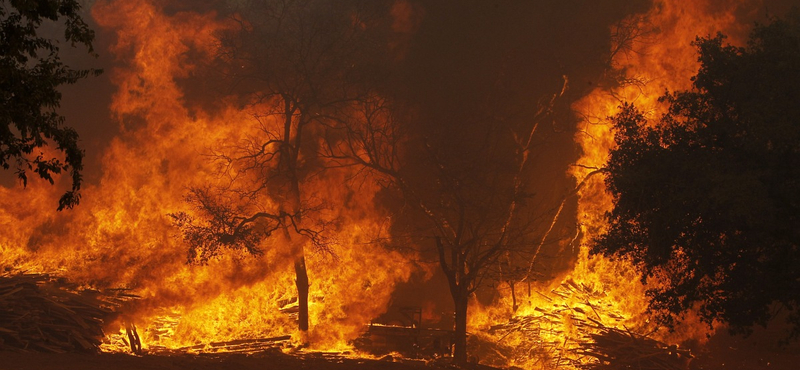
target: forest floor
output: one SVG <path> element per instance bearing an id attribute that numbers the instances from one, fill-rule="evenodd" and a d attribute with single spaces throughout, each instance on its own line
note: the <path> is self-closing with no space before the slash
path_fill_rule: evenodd
<path id="1" fill-rule="evenodd" d="M 287 354 L 276 347 L 252 354 L 234 353 L 167 354 L 135 356 L 121 353 L 110 353 L 90 354 L 70 353 L 0 352 L 0 370 L 41 370 L 48 369 L 81 370 L 91 369 L 106 370 L 307 370 L 497 370 L 491 367 L 471 364 L 460 368 L 450 364 L 449 359 L 427 360 L 416 360 L 385 356 L 379 359 L 353 358 L 331 353 L 303 352 Z M 794 342 L 786 346 L 776 345 L 782 337 L 772 330 L 757 329 L 750 337 L 745 338 L 719 333 L 711 339 L 689 364 L 690 370 L 791 370 L 800 369 L 800 343 Z"/>
<path id="2" fill-rule="evenodd" d="M 0 352 L 0 370 L 33 370 L 52 369 L 75 370 L 97 369 L 120 370 L 283 370 L 407 370 L 439 370 L 452 369 L 491 370 L 495 368 L 479 365 L 470 365 L 460 368 L 450 364 L 446 360 L 436 361 L 407 360 L 386 356 L 381 359 L 366 359 L 324 356 L 311 353 L 296 355 L 289 355 L 277 350 L 246 355 L 237 353 L 167 355 L 151 355 L 135 356 L 117 353 L 84 354 L 68 353 L 63 354 L 43 353 Z"/>
<path id="3" fill-rule="evenodd" d="M 48 353 L 38 353 L 0 352 L 0 370 L 39 370 L 52 369 L 75 370 L 236 370 L 412 370 L 495 370 L 495 368 L 479 365 L 470 365 L 461 368 L 453 366 L 445 360 L 433 361 L 411 360 L 388 357 L 381 359 L 365 359 L 323 356 L 310 353 L 299 355 L 288 355 L 276 350 L 252 354 L 230 353 L 210 354 L 151 355 L 135 356 L 118 353 L 85 354 L 71 353 L 60 354 Z M 701 353 L 690 365 L 691 370 L 792 370 L 800 368 L 800 353 L 793 351 L 754 351 L 750 344 L 732 340 L 711 344 L 723 348 L 714 348 L 713 353 Z"/>

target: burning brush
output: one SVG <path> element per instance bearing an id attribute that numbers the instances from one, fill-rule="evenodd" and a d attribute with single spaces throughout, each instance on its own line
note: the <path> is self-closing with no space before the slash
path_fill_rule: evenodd
<path id="1" fill-rule="evenodd" d="M 563 368 L 593 370 L 632 369 L 655 370 L 674 370 L 685 369 L 692 355 L 688 349 L 680 349 L 675 345 L 668 345 L 645 334 L 638 334 L 628 330 L 624 323 L 624 315 L 615 311 L 613 305 L 609 304 L 606 293 L 587 285 L 568 279 L 547 294 L 536 292 L 543 299 L 530 310 L 512 317 L 508 322 L 491 326 L 488 331 L 478 332 L 472 343 L 480 346 L 487 362 L 500 366 L 506 363 L 513 363 L 526 368 Z M 490 351 L 494 345 L 499 348 Z"/>

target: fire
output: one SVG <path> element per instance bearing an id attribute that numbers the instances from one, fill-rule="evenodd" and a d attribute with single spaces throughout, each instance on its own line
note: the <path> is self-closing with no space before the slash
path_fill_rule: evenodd
<path id="1" fill-rule="evenodd" d="M 588 254 L 592 238 L 603 233 L 607 225 L 603 215 L 613 207 L 613 198 L 606 192 L 601 171 L 614 144 L 614 136 L 607 118 L 616 114 L 622 102 L 632 102 L 652 118 L 664 113 L 664 107 L 657 101 L 665 92 L 691 88 L 691 78 L 699 67 L 696 50 L 690 43 L 698 36 L 712 36 L 721 31 L 729 36 L 728 41 L 735 43 L 746 35 L 748 24 L 742 19 L 755 19 L 761 3 L 756 1 L 726 1 L 724 5 L 711 1 L 656 0 L 648 12 L 629 16 L 612 29 L 611 70 L 605 85 L 600 85 L 572 106 L 581 118 L 575 138 L 583 154 L 569 172 L 579 184 L 578 214 L 580 249 L 574 269 L 562 278 L 528 287 L 517 311 L 511 313 L 512 299 L 508 291 L 502 292 L 499 304 L 489 308 L 474 305 L 471 325 L 483 340 L 496 341 L 511 353 L 507 357 L 487 361 L 497 365 L 511 364 L 525 368 L 538 368 L 579 366 L 597 360 L 583 353 L 582 346 L 599 327 L 612 327 L 643 334 L 671 343 L 690 341 L 702 342 L 711 331 L 689 313 L 675 333 L 653 326 L 647 315 L 645 289 L 634 267 L 627 260 L 612 260 Z"/>
<path id="2" fill-rule="evenodd" d="M 226 97 L 205 105 L 192 101 L 187 82 L 201 63 L 209 62 L 216 54 L 218 32 L 232 26 L 213 13 L 201 14 L 186 12 L 167 15 L 148 0 L 106 0 L 96 3 L 92 13 L 100 26 L 117 33 L 117 40 L 111 51 L 119 58 L 112 79 L 118 87 L 110 110 L 123 133 L 111 142 L 103 157 L 103 177 L 97 185 L 85 189 L 82 204 L 71 212 L 51 213 L 60 191 L 35 180 L 26 188 L 0 188 L 0 223 L 11 226 L 0 237 L 0 250 L 5 266 L 28 271 L 56 272 L 74 281 L 102 287 L 124 287 L 142 298 L 126 309 L 125 322 L 116 323 L 105 350 L 124 350 L 125 325 L 136 324 L 145 349 L 174 349 L 246 338 L 254 339 L 298 334 L 292 313 L 295 295 L 292 250 L 279 239 L 269 241 L 260 257 L 232 251 L 202 265 L 186 264 L 186 248 L 167 214 L 187 209 L 183 200 L 188 188 L 223 182 L 217 167 L 204 156 L 211 150 L 260 135 L 253 115 L 269 111 L 271 102 L 243 102 L 237 97 Z M 563 245 L 581 245 L 574 270 L 550 282 L 520 282 L 519 308 L 513 313 L 510 291 L 500 289 L 501 298 L 488 307 L 476 301 L 470 306 L 471 331 L 476 339 L 497 343 L 506 354 L 482 361 L 497 365 L 539 368 L 551 364 L 574 367 L 590 360 L 577 351 L 600 326 L 643 332 L 656 331 L 647 318 L 645 288 L 630 263 L 588 255 L 588 244 L 605 229 L 604 213 L 612 207 L 613 199 L 606 193 L 600 172 L 614 141 L 606 118 L 615 114 L 621 101 L 631 101 L 654 117 L 662 111 L 656 99 L 667 90 L 687 89 L 697 66 L 693 38 L 722 31 L 735 43 L 745 30 L 742 18 L 754 18 L 759 4 L 749 1 L 729 1 L 723 6 L 714 1 L 656 0 L 648 13 L 631 16 L 611 32 L 619 36 L 612 57 L 613 70 L 620 73 L 573 105 L 582 118 L 575 139 L 583 153 L 570 173 L 582 186 L 578 194 L 579 237 L 566 235 Z M 369 242 L 387 236 L 390 221 L 372 204 L 380 185 L 366 181 L 358 187 L 358 201 L 342 185 L 352 173 L 342 170 L 326 172 L 311 183 L 317 196 L 333 204 L 325 217 L 336 221 L 333 253 L 306 253 L 311 285 L 310 299 L 311 345 L 326 350 L 345 350 L 370 321 L 387 310 L 395 285 L 410 278 L 413 265 L 407 256 Z M 420 14 L 401 0 L 392 11 L 402 14 L 403 39 L 392 46 L 400 57 Z M 707 329 L 690 321 L 677 333 L 656 332 L 656 338 L 670 342 L 702 338 Z M 425 306 L 426 315 L 435 315 L 435 308 Z"/>
<path id="3" fill-rule="evenodd" d="M 260 257 L 231 252 L 204 265 L 187 264 L 187 249 L 167 214 L 187 209 L 183 200 L 188 188 L 221 182 L 218 171 L 205 155 L 214 149 L 258 135 L 255 114 L 269 111 L 269 103 L 243 104 L 234 97 L 203 106 L 191 103 L 185 84 L 198 65 L 215 57 L 218 31 L 230 26 L 213 13 L 201 14 L 184 12 L 168 15 L 147 0 L 98 2 L 91 11 L 100 26 L 116 32 L 117 40 L 111 51 L 118 57 L 117 66 L 111 73 L 118 90 L 110 108 L 123 133 L 112 141 L 103 157 L 103 175 L 99 184 L 86 188 L 82 205 L 69 213 L 46 212 L 57 198 L 58 189 L 34 182 L 25 189 L 3 189 L 1 217 L 5 225 L 16 225 L 0 239 L 4 264 L 21 270 L 56 272 L 72 280 L 103 287 L 122 287 L 141 297 L 127 309 L 119 333 L 111 333 L 106 350 L 128 350 L 123 342 L 126 323 L 136 325 L 144 348 L 180 348 L 206 343 L 297 334 L 291 308 L 295 293 L 291 251 L 277 241 L 270 241 Z M 379 188 L 366 182 L 359 187 L 358 202 L 344 206 L 348 190 L 330 184 L 343 184 L 349 173 L 331 171 L 320 178 L 314 185 L 317 196 L 333 203 L 330 218 L 338 220 L 332 254 L 313 253 L 306 256 L 310 278 L 311 344 L 326 349 L 343 348 L 363 330 L 363 325 L 386 310 L 394 284 L 409 278 L 410 268 L 404 256 L 367 242 L 386 233 L 386 218 L 374 210 L 372 198 Z"/>

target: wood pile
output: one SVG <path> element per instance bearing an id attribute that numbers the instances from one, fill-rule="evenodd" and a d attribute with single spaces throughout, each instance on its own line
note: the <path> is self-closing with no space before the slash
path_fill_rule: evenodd
<path id="1" fill-rule="evenodd" d="M 0 275 L 0 351 L 29 351 L 62 353 L 67 352 L 96 352 L 104 336 L 103 326 L 117 316 L 117 308 L 125 301 L 135 297 L 122 290 L 114 290 L 106 292 L 81 288 L 62 279 L 58 279 L 44 274 L 17 274 L 13 275 Z"/>
<path id="2" fill-rule="evenodd" d="M 497 353 L 486 350 L 482 353 L 490 364 L 514 363 L 529 368 L 566 368 L 590 370 L 631 369 L 656 370 L 672 370 L 685 369 L 691 355 L 689 351 L 665 344 L 644 335 L 634 333 L 624 328 L 624 317 L 607 302 L 605 292 L 569 279 L 548 293 L 534 292 L 542 303 L 525 314 L 514 316 L 507 322 L 495 325 L 479 334 L 485 342 L 494 344 L 498 348 Z"/>
<path id="3" fill-rule="evenodd" d="M 580 369 L 593 370 L 635 369 L 648 370 L 679 370 L 687 368 L 688 359 L 692 357 L 689 350 L 681 349 L 674 345 L 668 345 L 648 337 L 636 334 L 629 331 L 616 328 L 606 327 L 598 323 L 593 327 L 597 330 L 590 335 L 591 341 L 581 343 L 581 347 L 575 351 L 580 354 L 598 359 L 578 366 Z"/>
<path id="4" fill-rule="evenodd" d="M 158 346 L 150 346 L 147 352 L 148 354 L 167 355 L 177 355 L 190 353 L 194 354 L 205 353 L 216 353 L 225 352 L 251 354 L 263 352 L 274 349 L 280 348 L 288 344 L 291 339 L 291 335 L 280 336 L 267 338 L 245 339 L 234 340 L 222 342 L 215 342 L 171 349 L 166 347 Z"/>

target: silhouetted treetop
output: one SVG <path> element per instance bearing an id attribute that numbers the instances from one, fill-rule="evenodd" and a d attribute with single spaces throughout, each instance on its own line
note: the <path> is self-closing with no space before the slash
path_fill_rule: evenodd
<path id="1" fill-rule="evenodd" d="M 57 90 L 61 85 L 74 83 L 90 74 L 100 74 L 100 70 L 91 69 L 75 70 L 64 64 L 59 57 L 58 41 L 39 35 L 39 29 L 43 23 L 55 22 L 64 24 L 64 38 L 73 48 L 78 44 L 85 46 L 90 54 L 94 55 L 92 47 L 94 33 L 80 16 L 81 4 L 76 0 L 50 1 L 38 1 L 2 0 L 0 5 L 0 165 L 5 169 L 14 168 L 18 177 L 26 186 L 30 171 L 53 184 L 53 175 L 69 170 L 72 182 L 71 189 L 60 197 L 58 209 L 69 208 L 79 203 L 84 153 L 78 146 L 78 134 L 73 128 L 63 126 L 64 118 L 55 111 L 60 105 L 61 93 Z M 63 160 L 45 154 L 39 149 L 51 145 L 65 156 Z"/>

